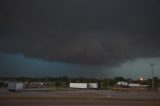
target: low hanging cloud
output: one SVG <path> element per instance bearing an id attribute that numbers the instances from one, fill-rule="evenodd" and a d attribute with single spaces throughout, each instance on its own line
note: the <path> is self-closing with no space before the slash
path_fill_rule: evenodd
<path id="1" fill-rule="evenodd" d="M 22 54 L 27 57 L 40 59 L 50 61 L 55 61 L 71 63 L 75 64 L 94 65 L 116 66 L 128 60 L 133 60 L 137 58 L 158 57 L 160 56 L 160 16 L 159 12 L 160 10 L 159 6 L 160 4 L 159 0 L 2 0 L 1 6 L 0 23 L 0 51 L 8 53 L 18 53 Z"/>

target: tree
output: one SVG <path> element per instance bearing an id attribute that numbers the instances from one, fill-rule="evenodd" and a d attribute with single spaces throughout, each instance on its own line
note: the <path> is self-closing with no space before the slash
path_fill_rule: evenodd
<path id="1" fill-rule="evenodd" d="M 113 79 L 117 82 L 120 81 L 124 81 L 124 78 L 122 77 L 116 77 Z"/>

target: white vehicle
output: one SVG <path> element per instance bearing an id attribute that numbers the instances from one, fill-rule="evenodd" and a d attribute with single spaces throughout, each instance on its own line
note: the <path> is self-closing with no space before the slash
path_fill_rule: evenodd
<path id="1" fill-rule="evenodd" d="M 87 83 L 70 83 L 69 87 L 72 88 L 81 88 L 85 89 L 89 86 L 88 85 Z"/>
<path id="2" fill-rule="evenodd" d="M 18 91 L 23 89 L 24 85 L 23 83 L 11 82 L 9 82 L 8 85 L 8 90 L 11 91 Z"/>
<path id="3" fill-rule="evenodd" d="M 117 84 L 123 86 L 128 86 L 130 84 L 128 82 L 120 81 L 119 80 Z"/>

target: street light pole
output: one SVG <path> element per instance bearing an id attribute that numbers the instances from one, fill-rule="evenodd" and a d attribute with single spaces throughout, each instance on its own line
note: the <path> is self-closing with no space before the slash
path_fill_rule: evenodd
<path id="1" fill-rule="evenodd" d="M 153 69 L 156 64 L 150 64 L 151 68 L 152 81 L 152 85 L 153 95 L 155 90 L 154 77 L 154 70 Z"/>

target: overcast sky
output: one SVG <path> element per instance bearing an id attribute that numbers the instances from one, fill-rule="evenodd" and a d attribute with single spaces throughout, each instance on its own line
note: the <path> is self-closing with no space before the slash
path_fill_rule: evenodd
<path id="1" fill-rule="evenodd" d="M 145 73 L 144 77 L 149 77 L 150 73 L 146 67 L 149 67 L 149 64 L 154 63 L 159 64 L 160 60 L 160 5 L 160 0 L 1 0 L 0 7 L 1 11 L 0 16 L 0 62 L 3 66 L 0 66 L 1 76 L 50 76 L 54 74 L 53 76 L 83 76 L 88 77 L 92 76 L 97 77 L 107 76 L 110 77 L 115 76 L 136 77 L 140 76 L 139 74 Z M 132 64 L 141 64 L 141 66 L 135 68 L 131 71 L 130 67 L 136 67 Z M 158 70 L 156 76 L 160 77 Z"/>

